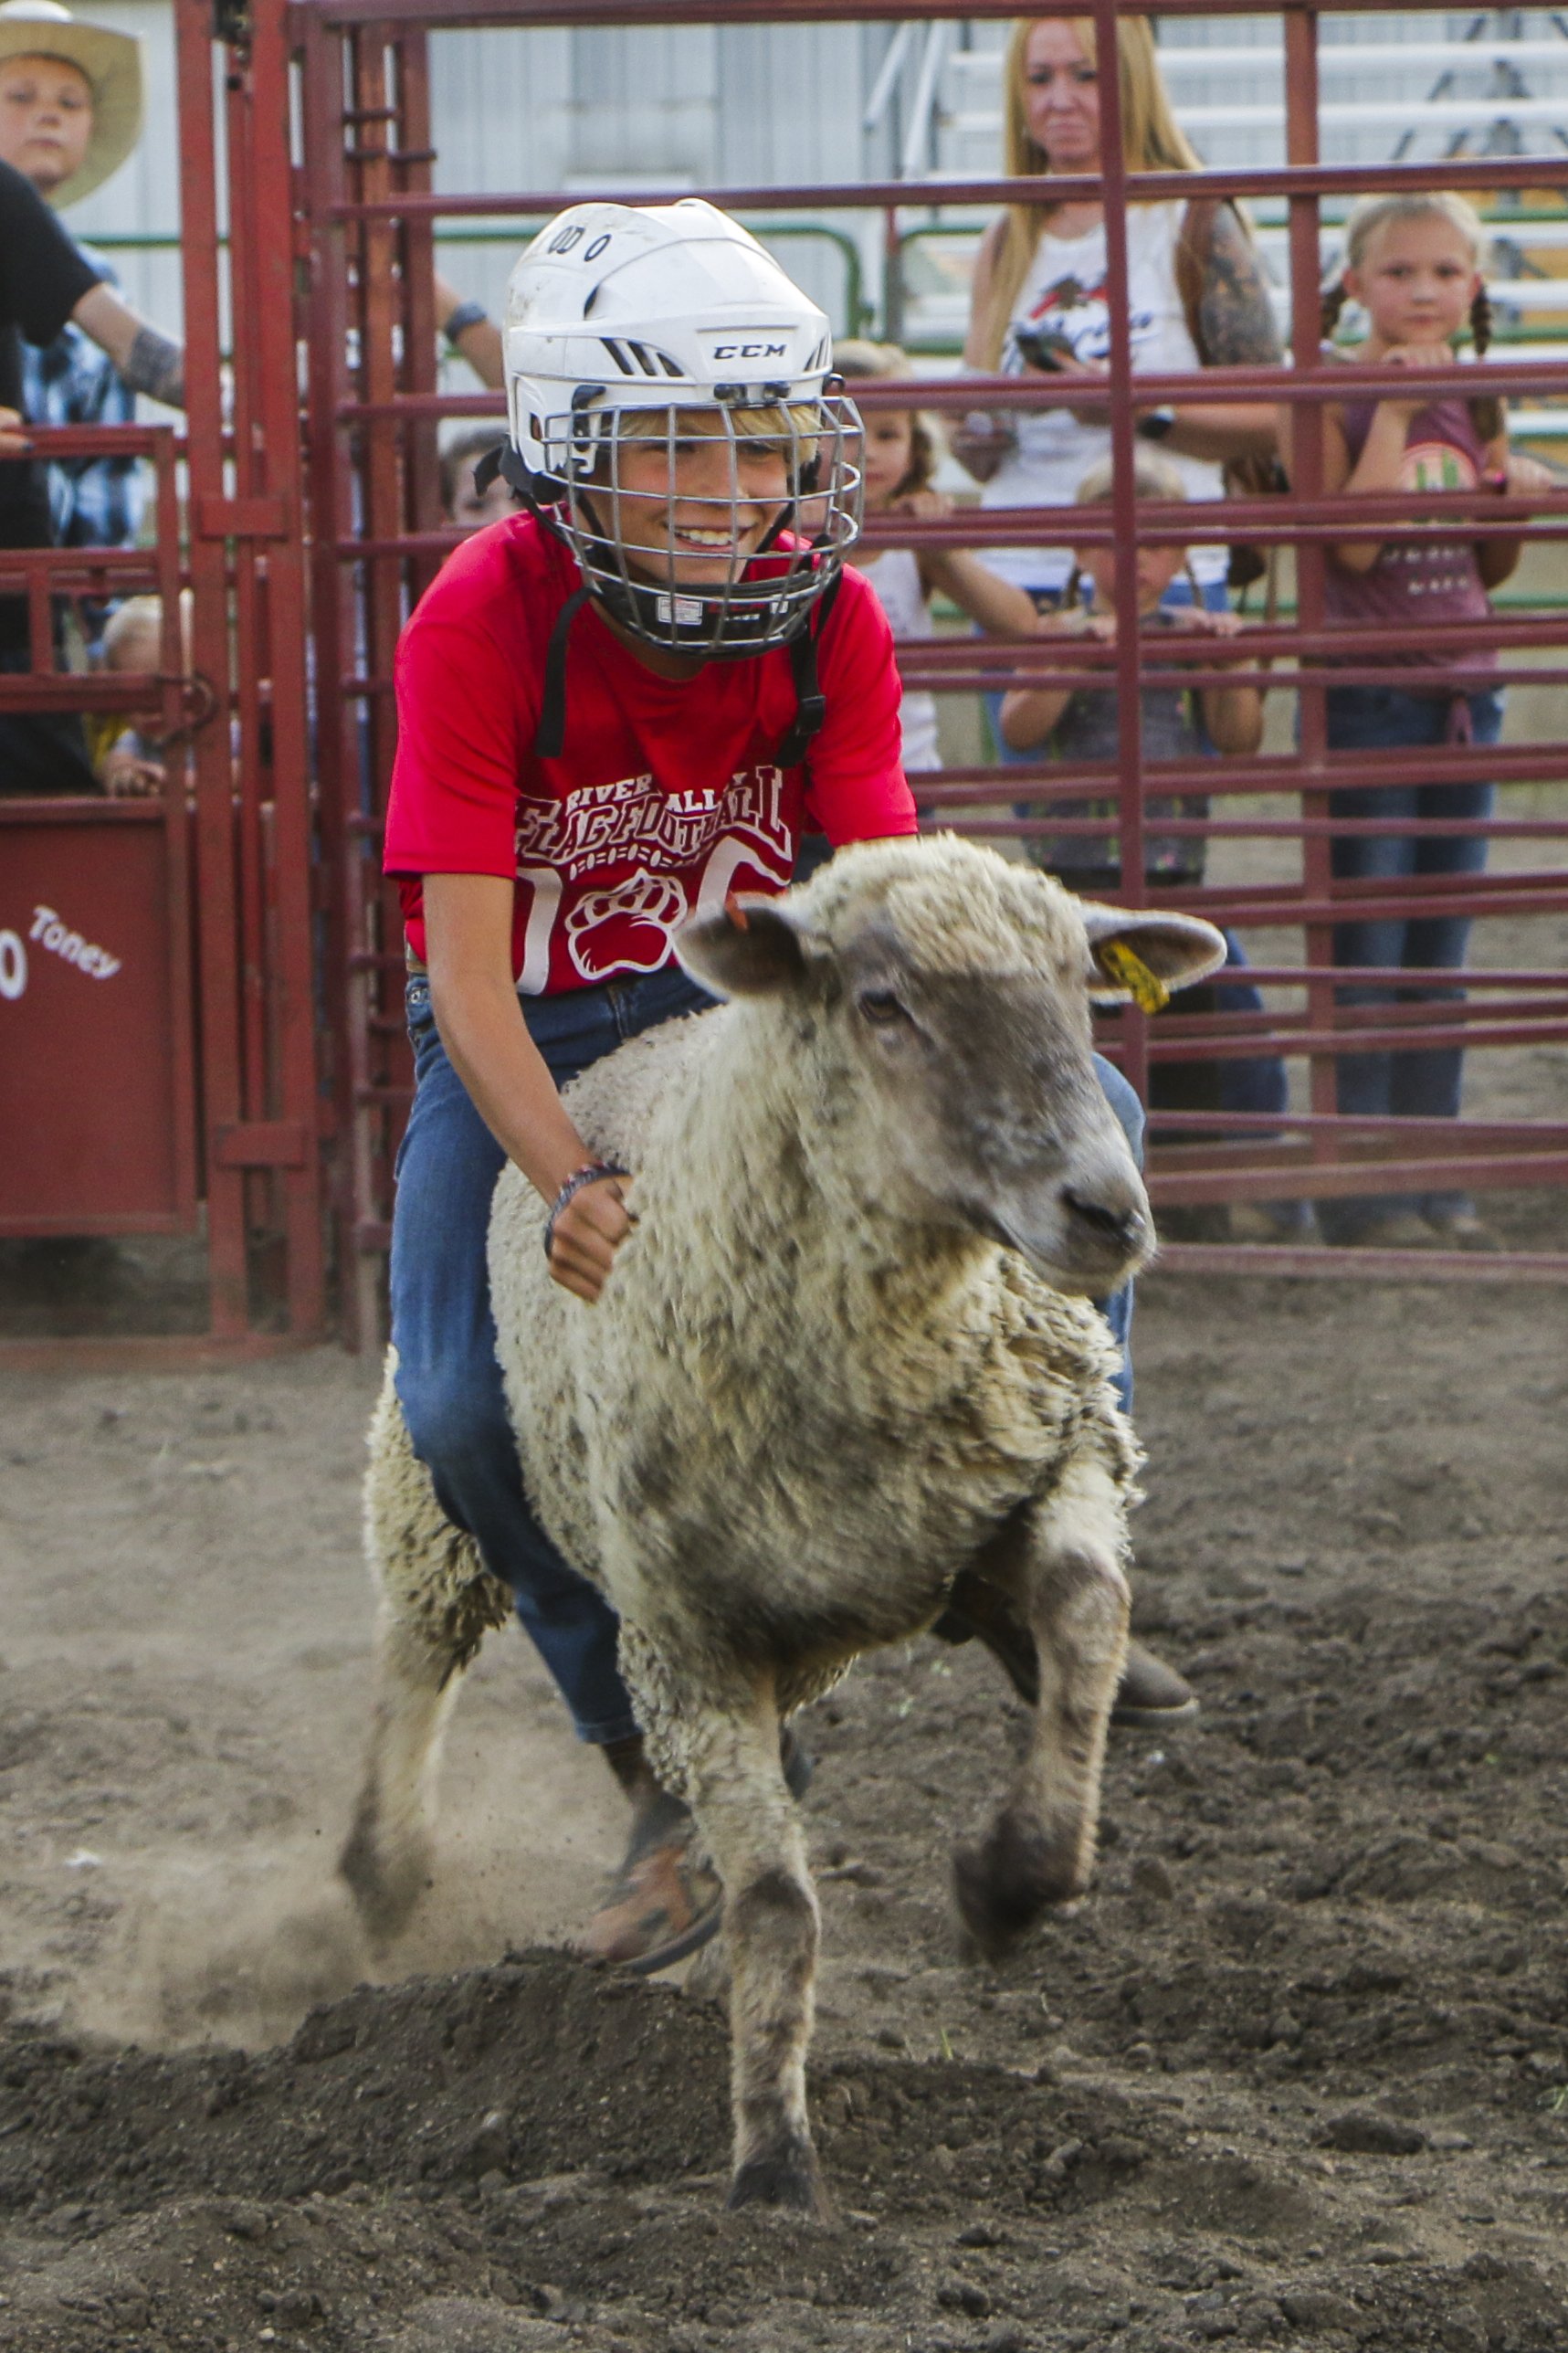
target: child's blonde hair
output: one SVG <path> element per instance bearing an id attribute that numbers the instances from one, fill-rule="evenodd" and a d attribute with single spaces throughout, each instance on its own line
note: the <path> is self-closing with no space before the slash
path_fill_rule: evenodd
<path id="1" fill-rule="evenodd" d="M 1135 453 L 1133 467 L 1133 491 L 1135 499 L 1183 501 L 1189 495 L 1185 480 L 1170 459 L 1152 450 L 1141 449 Z M 1076 488 L 1075 503 L 1086 504 L 1106 501 L 1114 496 L 1116 470 L 1113 461 L 1106 459 L 1088 470 Z"/>
<path id="2" fill-rule="evenodd" d="M 1132 471 L 1135 500 L 1184 501 L 1188 495 L 1187 485 L 1178 468 L 1166 457 L 1150 448 L 1141 448 L 1135 453 Z M 1075 503 L 1081 505 L 1107 502 L 1115 495 L 1116 468 L 1112 459 L 1097 463 L 1085 473 L 1075 490 Z M 1069 608 L 1081 601 L 1082 568 L 1076 562 L 1062 601 Z M 1194 583 L 1194 603 L 1203 601 Z"/>
<path id="3" fill-rule="evenodd" d="M 1440 191 L 1421 191 L 1369 195 L 1356 202 L 1346 219 L 1343 259 L 1339 273 L 1322 291 L 1321 329 L 1325 338 L 1331 338 L 1347 299 L 1343 278 L 1346 269 L 1360 269 L 1375 237 L 1385 227 L 1401 223 L 1442 218 L 1454 227 L 1468 245 L 1473 267 L 1480 272 L 1489 242 L 1485 227 L 1472 206 L 1458 194 Z M 1483 282 L 1479 288 L 1470 308 L 1470 328 L 1477 357 L 1484 355 L 1491 338 L 1491 306 Z"/>
<path id="4" fill-rule="evenodd" d="M 102 643 L 102 665 L 109 670 L 119 666 L 116 658 L 140 637 L 147 634 L 161 641 L 163 620 L 163 599 L 155 594 L 140 594 L 123 600 L 111 614 L 104 630 Z M 194 610 L 194 592 L 188 587 L 181 591 L 180 601 L 183 640 L 188 649 Z M 148 668 L 158 669 L 159 661 L 156 656 Z"/>
<path id="5" fill-rule="evenodd" d="M 847 339 L 835 344 L 834 369 L 848 382 L 910 378 L 915 373 L 908 355 L 899 345 L 861 339 Z M 893 496 L 929 487 L 935 475 L 943 448 L 941 427 L 934 416 L 910 409 L 910 462 Z"/>
<path id="6" fill-rule="evenodd" d="M 619 411 L 616 424 L 617 437 L 625 438 L 661 438 L 669 433 L 672 423 L 691 430 L 691 419 L 700 427 L 727 422 L 739 438 L 777 441 L 785 451 L 798 452 L 801 463 L 808 465 L 816 455 L 823 421 L 820 410 L 815 405 L 777 403 L 753 407 L 654 408 Z"/>

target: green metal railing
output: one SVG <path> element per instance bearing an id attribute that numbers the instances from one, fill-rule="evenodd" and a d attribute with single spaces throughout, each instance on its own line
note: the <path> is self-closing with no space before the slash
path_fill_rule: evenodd
<path id="1" fill-rule="evenodd" d="M 854 335 L 868 331 L 876 314 L 866 298 L 862 256 L 855 239 L 844 230 L 824 223 L 778 221 L 770 216 L 766 220 L 743 223 L 764 243 L 813 241 L 832 248 L 842 266 L 839 304 L 834 315 L 835 335 Z M 442 233 L 436 239 L 437 252 L 461 248 L 503 246 L 517 251 L 531 231 L 527 221 L 510 220 L 491 226 L 466 226 Z M 102 252 L 178 252 L 180 241 L 174 233 L 161 231 L 94 233 L 90 242 Z"/>

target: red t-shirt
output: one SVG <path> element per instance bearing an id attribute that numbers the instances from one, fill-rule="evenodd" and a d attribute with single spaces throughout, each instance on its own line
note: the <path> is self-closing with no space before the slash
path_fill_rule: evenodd
<path id="1" fill-rule="evenodd" d="M 400 730 L 385 831 L 384 871 L 399 879 L 407 934 L 416 954 L 425 955 L 421 877 L 437 871 L 516 876 L 513 968 L 525 993 L 551 995 L 665 965 L 676 930 L 696 909 L 716 907 L 734 888 L 775 894 L 788 887 L 807 804 L 807 770 L 776 763 L 798 704 L 787 650 L 709 663 L 689 681 L 667 681 L 645 668 L 587 603 L 570 624 L 563 756 L 541 760 L 533 752 L 552 625 L 581 579 L 571 554 L 532 517 L 518 516 L 481 530 L 453 554 L 403 632 L 395 663 Z M 900 765 L 900 689 L 889 626 L 868 583 L 847 569 L 817 644 L 826 720 L 808 749 L 810 816 L 834 844 L 916 831 L 916 815 Z"/>

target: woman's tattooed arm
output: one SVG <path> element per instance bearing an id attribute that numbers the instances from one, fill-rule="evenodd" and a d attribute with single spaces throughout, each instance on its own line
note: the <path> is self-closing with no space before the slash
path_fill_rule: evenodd
<path id="1" fill-rule="evenodd" d="M 1206 362 L 1215 365 L 1279 364 L 1282 358 L 1282 345 L 1260 257 L 1231 206 L 1222 203 L 1216 209 L 1199 311 Z"/>
<path id="2" fill-rule="evenodd" d="M 100 283 L 90 288 L 77 304 L 71 315 L 79 326 L 105 350 L 129 385 L 172 406 L 184 406 L 184 354 L 182 347 L 142 321 L 111 289 Z"/>

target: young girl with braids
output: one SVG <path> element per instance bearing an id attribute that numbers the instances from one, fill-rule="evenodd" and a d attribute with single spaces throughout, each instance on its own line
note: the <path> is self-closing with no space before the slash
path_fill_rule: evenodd
<path id="1" fill-rule="evenodd" d="M 1468 328 L 1478 358 L 1489 342 L 1490 312 L 1480 269 L 1485 234 L 1472 207 L 1452 194 L 1417 193 L 1363 199 L 1348 218 L 1344 270 L 1324 298 L 1323 334 L 1331 336 L 1347 299 L 1364 309 L 1369 330 L 1348 361 L 1456 372 L 1452 392 L 1347 399 L 1323 412 L 1325 494 L 1495 491 L 1504 500 L 1510 492 L 1506 427 L 1499 401 L 1466 398 L 1453 345 Z M 1454 537 L 1428 533 L 1385 543 L 1360 541 L 1331 547 L 1325 569 L 1327 620 L 1349 631 L 1483 622 L 1490 617 L 1489 591 L 1510 575 L 1520 555 L 1518 537 L 1469 525 Z M 1497 658 L 1489 649 L 1429 642 L 1379 659 L 1407 670 L 1407 686 L 1333 686 L 1327 694 L 1328 745 L 1341 753 L 1497 742 L 1503 700 L 1489 678 Z M 1491 784 L 1458 781 L 1342 789 L 1330 796 L 1333 817 L 1391 819 L 1389 835 L 1336 837 L 1331 865 L 1335 876 L 1399 883 L 1479 871 L 1486 860 L 1486 837 L 1427 834 L 1426 820 L 1487 818 L 1494 802 Z M 1457 1046 L 1342 1055 L 1338 1061 L 1338 1104 L 1342 1114 L 1452 1119 L 1458 1114 L 1462 1054 Z M 1493 1247 L 1470 1199 L 1450 1189 L 1402 1198 L 1367 1196 L 1321 1205 L 1325 1238 L 1343 1245 Z M 1463 966 L 1470 920 L 1459 913 L 1406 918 L 1391 916 L 1336 925 L 1332 949 L 1337 965 L 1419 970 Z M 1345 987 L 1340 1001 L 1360 1005 L 1461 997 L 1459 988 Z M 1439 665 L 1464 672 L 1462 684 L 1424 682 L 1423 672 Z"/>

